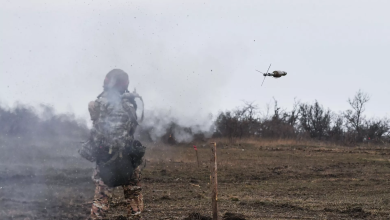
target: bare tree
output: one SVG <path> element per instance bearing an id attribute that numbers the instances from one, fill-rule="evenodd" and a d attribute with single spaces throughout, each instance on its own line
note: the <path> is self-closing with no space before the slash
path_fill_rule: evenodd
<path id="1" fill-rule="evenodd" d="M 297 122 L 299 118 L 299 107 L 300 101 L 297 101 L 295 97 L 294 99 L 293 108 L 289 114 L 288 116 L 287 123 L 294 127 L 295 128 L 297 126 Z"/>
<path id="2" fill-rule="evenodd" d="M 244 102 L 245 105 L 243 109 L 247 110 L 246 111 L 246 114 L 243 115 L 245 124 L 247 124 L 247 134 L 248 136 L 252 136 L 256 135 L 258 128 L 259 117 L 258 116 L 258 106 L 256 105 L 252 102 Z"/>
<path id="3" fill-rule="evenodd" d="M 367 120 L 365 123 L 365 129 L 364 134 L 372 140 L 378 141 L 381 139 L 388 133 L 390 129 L 389 124 L 389 120 L 386 118 L 382 119 L 375 119 Z"/>
<path id="4" fill-rule="evenodd" d="M 290 138 L 295 137 L 295 132 L 294 127 L 290 122 L 291 116 L 296 113 L 294 111 L 292 114 L 280 108 L 276 99 L 274 97 L 274 112 L 273 116 L 269 118 L 267 117 L 262 120 L 260 124 L 260 131 L 261 137 L 268 138 Z M 293 121 L 296 119 L 292 119 Z"/>
<path id="5" fill-rule="evenodd" d="M 344 118 L 342 114 L 336 114 L 334 112 L 331 116 L 332 120 L 331 121 L 331 127 L 329 132 L 329 136 L 330 140 L 337 141 L 342 141 L 344 137 L 345 132 L 344 127 L 345 122 Z"/>
<path id="6" fill-rule="evenodd" d="M 319 104 L 317 100 L 312 105 L 303 103 L 299 104 L 300 124 L 302 129 L 308 133 L 312 138 L 321 139 L 327 138 L 329 135 L 331 120 L 331 114 L 330 110 L 326 110 Z"/>
<path id="7" fill-rule="evenodd" d="M 358 142 L 362 142 L 365 137 L 382 143 L 386 141 L 390 142 L 390 120 L 385 118 L 383 119 L 366 119 L 364 115 L 366 103 L 371 99 L 366 93 L 359 90 L 353 98 L 347 99 L 351 107 L 349 110 L 337 114 L 319 104 L 317 100 L 312 103 L 305 103 L 295 100 L 292 110 L 285 110 L 279 106 L 277 100 L 273 97 L 273 109 L 270 109 L 271 103 L 266 105 L 266 114 L 262 114 L 252 102 L 244 102 L 244 105 L 232 111 L 221 112 L 216 121 L 216 130 L 215 135 L 223 137 L 236 138 L 252 137 L 271 138 L 290 138 L 303 137 L 326 141 L 332 141 L 349 145 L 354 145 Z"/>
<path id="8" fill-rule="evenodd" d="M 224 112 L 221 112 L 218 116 L 215 123 L 216 127 L 216 132 L 217 136 L 219 135 L 223 137 L 227 137 L 230 139 L 231 139 L 236 136 L 235 135 L 236 132 L 235 131 L 237 127 L 237 120 L 232 112 L 228 111 Z"/>
<path id="9" fill-rule="evenodd" d="M 351 129 L 355 132 L 357 141 L 361 141 L 363 138 L 362 131 L 362 127 L 364 123 L 364 119 L 365 119 L 363 114 L 365 110 L 365 106 L 366 104 L 370 99 L 369 95 L 360 90 L 359 90 L 351 100 L 349 97 L 348 102 L 352 109 L 346 111 L 345 113 L 345 117 L 347 121 L 347 125 L 349 129 Z"/>

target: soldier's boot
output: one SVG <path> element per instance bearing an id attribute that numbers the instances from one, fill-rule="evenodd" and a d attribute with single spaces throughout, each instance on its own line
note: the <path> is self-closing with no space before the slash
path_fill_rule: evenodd
<path id="1" fill-rule="evenodd" d="M 129 185 L 127 186 L 123 186 L 124 191 L 124 195 L 127 206 L 127 216 L 129 220 L 140 220 L 142 219 L 141 214 L 143 210 L 144 207 L 142 194 L 142 190 L 140 186 L 133 186 Z"/>
<path id="2" fill-rule="evenodd" d="M 102 180 L 98 180 L 94 182 L 96 185 L 94 199 L 92 205 L 90 218 L 93 220 L 102 219 L 108 219 L 107 214 L 108 211 L 110 206 L 110 202 L 112 198 L 112 191 L 113 189 L 104 184 Z"/>

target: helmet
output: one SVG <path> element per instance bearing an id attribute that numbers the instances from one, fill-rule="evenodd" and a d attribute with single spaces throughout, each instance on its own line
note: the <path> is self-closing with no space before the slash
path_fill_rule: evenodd
<path id="1" fill-rule="evenodd" d="M 107 74 L 105 78 L 103 88 L 104 86 L 104 90 L 115 89 L 121 92 L 125 92 L 127 90 L 129 83 L 129 78 L 127 73 L 120 69 L 114 69 L 107 73 Z"/>

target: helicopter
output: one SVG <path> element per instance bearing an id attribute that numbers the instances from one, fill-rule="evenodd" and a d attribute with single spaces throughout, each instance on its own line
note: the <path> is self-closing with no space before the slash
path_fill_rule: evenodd
<path id="1" fill-rule="evenodd" d="M 262 86 L 265 80 L 266 76 L 271 76 L 275 78 L 279 78 L 283 76 L 286 76 L 287 74 L 287 72 L 286 71 L 276 70 L 271 73 L 268 72 L 271 66 L 271 63 L 266 73 L 264 73 L 258 70 L 255 70 L 263 74 L 264 78 L 262 83 L 261 86 Z"/>

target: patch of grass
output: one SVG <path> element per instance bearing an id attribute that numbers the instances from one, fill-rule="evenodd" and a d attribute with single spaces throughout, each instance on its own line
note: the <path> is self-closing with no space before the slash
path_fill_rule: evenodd
<path id="1" fill-rule="evenodd" d="M 218 172 L 218 201 L 220 216 L 233 210 L 245 215 L 247 219 L 280 219 L 293 218 L 298 219 L 311 218 L 326 219 L 387 218 L 390 214 L 390 189 L 387 182 L 390 177 L 390 149 L 375 146 L 345 147 L 313 142 L 298 142 L 294 140 L 264 140 L 248 139 L 231 142 L 225 139 L 216 139 L 217 144 Z M 2 191 L 2 205 L 11 212 L 0 212 L 0 219 L 9 219 L 12 211 L 20 216 L 33 216 L 37 219 L 65 219 L 71 215 L 76 219 L 81 219 L 87 216 L 93 196 L 94 185 L 90 179 L 91 171 L 73 165 L 65 166 L 61 164 L 65 162 L 55 153 L 55 160 L 50 158 L 50 166 L 41 162 L 32 165 L 21 160 L 17 164 L 3 163 L 0 170 L 0 184 L 7 189 Z M 145 204 L 144 219 L 182 219 L 189 216 L 189 213 L 198 213 L 204 216 L 211 216 L 210 177 L 210 146 L 203 143 L 197 143 L 200 166 L 198 166 L 193 144 L 178 144 L 173 146 L 156 143 L 144 143 L 147 147 L 146 166 L 142 172 L 143 193 Z M 115 195 L 120 195 L 117 204 L 123 204 L 123 193 L 120 188 L 115 190 Z M 113 206 L 113 212 L 120 213 L 126 211 L 119 205 Z M 75 206 L 80 212 L 80 216 L 74 217 Z M 19 207 L 23 203 L 23 210 Z"/>

